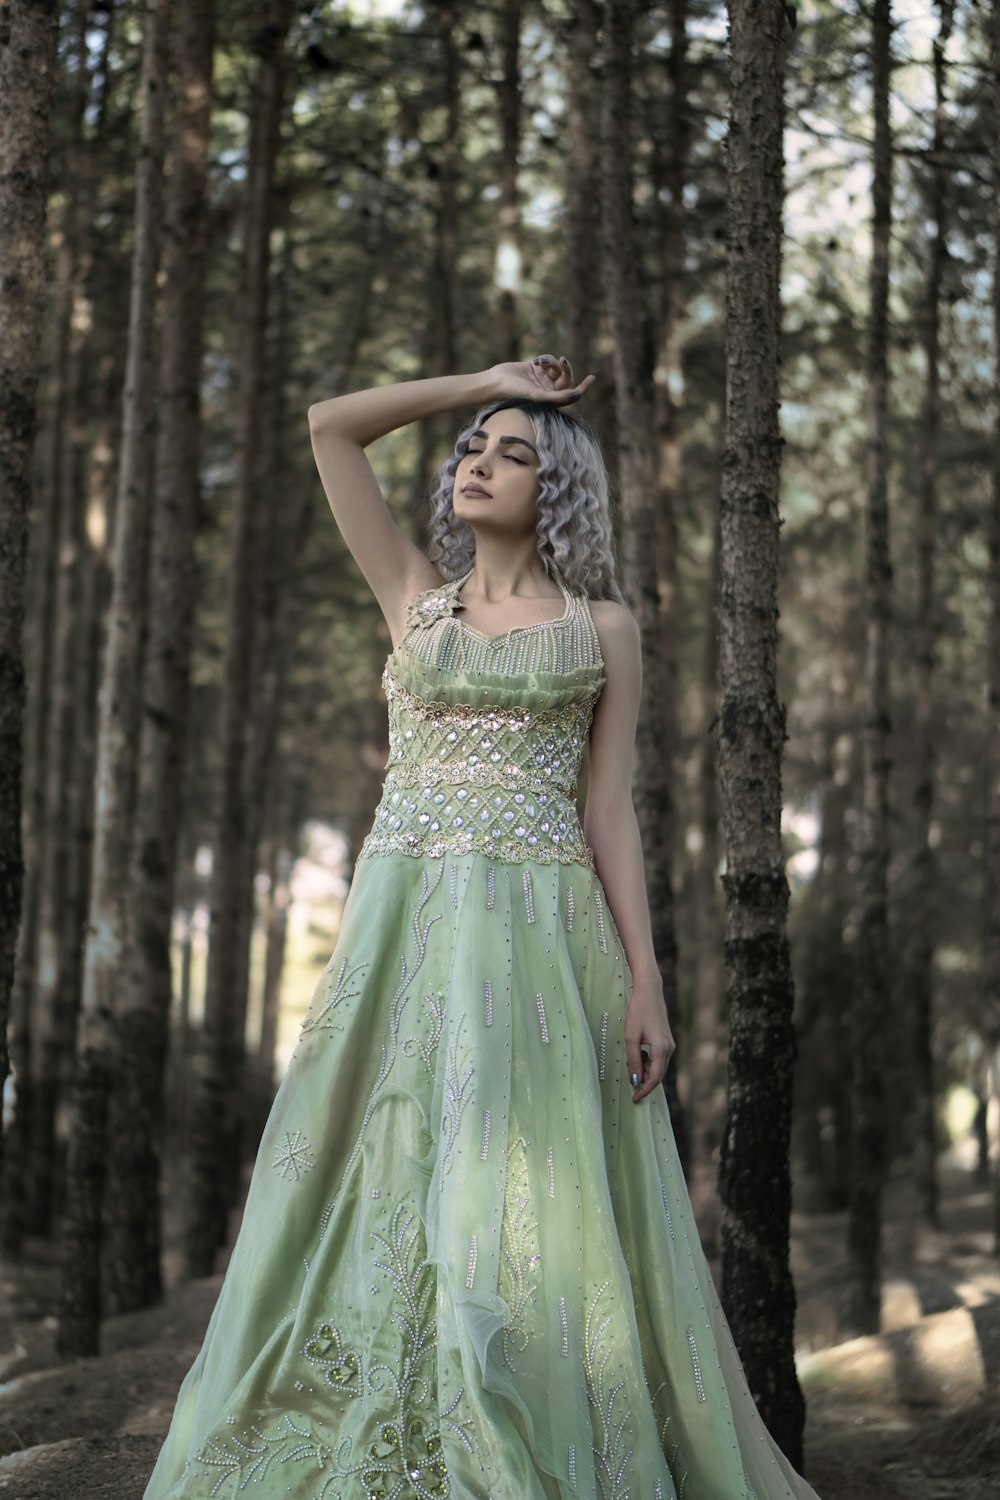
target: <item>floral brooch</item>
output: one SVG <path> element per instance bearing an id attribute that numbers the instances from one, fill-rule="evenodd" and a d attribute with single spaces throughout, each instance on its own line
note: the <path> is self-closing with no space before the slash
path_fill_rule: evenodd
<path id="1" fill-rule="evenodd" d="M 417 596 L 406 605 L 406 623 L 410 629 L 429 627 L 463 607 L 459 594 L 462 580 L 455 580 L 450 583 Z"/>

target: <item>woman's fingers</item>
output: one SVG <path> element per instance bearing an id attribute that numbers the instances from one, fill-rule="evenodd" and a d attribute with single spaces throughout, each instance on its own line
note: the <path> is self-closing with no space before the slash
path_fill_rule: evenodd
<path id="1" fill-rule="evenodd" d="M 626 1038 L 626 1049 L 631 1082 L 638 1072 L 640 1081 L 637 1086 L 633 1085 L 633 1102 L 637 1103 L 647 1096 L 661 1083 L 676 1045 L 672 1035 L 655 1041 L 642 1040 L 637 1050 L 639 1062 L 635 1061 L 632 1048 Z"/>

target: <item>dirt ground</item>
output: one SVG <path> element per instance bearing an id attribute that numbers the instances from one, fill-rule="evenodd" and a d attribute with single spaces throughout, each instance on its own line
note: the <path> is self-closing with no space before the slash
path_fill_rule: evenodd
<path id="1" fill-rule="evenodd" d="M 885 1330 L 880 1336 L 836 1344 L 836 1296 L 845 1263 L 843 1216 L 796 1214 L 793 1225 L 793 1260 L 799 1301 L 797 1327 L 800 1378 L 808 1401 L 805 1474 L 824 1500 L 997 1500 L 1000 1491 L 1000 1263 L 991 1256 L 988 1193 L 954 1166 L 945 1172 L 942 1233 L 915 1232 L 900 1189 L 890 1195 L 886 1247 Z M 200 1346 L 222 1275 L 173 1288 L 164 1306 L 108 1321 L 101 1357 L 60 1365 L 53 1352 L 58 1271 L 53 1247 L 38 1243 L 24 1264 L 0 1269 L 0 1500 L 139 1500 L 168 1424 L 178 1386 Z"/>

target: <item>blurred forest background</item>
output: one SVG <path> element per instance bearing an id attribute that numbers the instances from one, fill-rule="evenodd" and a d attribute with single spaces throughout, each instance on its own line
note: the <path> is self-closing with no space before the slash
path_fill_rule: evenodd
<path id="1" fill-rule="evenodd" d="M 370 824 L 389 747 L 380 675 L 390 644 L 381 614 L 333 524 L 311 456 L 306 407 L 341 391 L 553 352 L 599 378 L 581 408 L 614 466 L 622 437 L 612 317 L 618 263 L 600 187 L 609 5 L 592 0 L 180 2 L 83 0 L 59 6 L 42 283 L 44 298 L 25 599 L 24 865 L 3 1118 L 3 1447 L 18 1495 L 66 1494 L 22 1456 L 56 1442 L 119 1443 L 120 1475 L 147 1466 L 210 1307 L 263 1119 L 337 932 L 353 855 Z M 994 304 L 998 268 L 996 7 L 987 0 L 803 0 L 785 11 L 778 697 L 786 710 L 781 789 L 797 1052 L 791 1150 L 799 1370 L 810 1401 L 809 1476 L 824 1495 L 985 1495 L 1000 1466 L 998 1210 L 1000 915 L 993 895 L 1000 852 L 1000 478 Z M 669 882 L 672 1021 L 679 1048 L 669 1091 L 708 1254 L 721 1253 L 717 1174 L 728 1099 L 722 824 L 718 771 L 720 508 L 725 432 L 729 15 L 720 0 L 629 4 L 632 243 L 622 246 L 640 297 L 639 361 L 656 474 L 662 766 L 672 799 L 656 870 Z M 886 920 L 877 1038 L 858 1025 L 855 995 L 872 601 L 865 588 L 872 426 L 873 34 L 891 22 L 887 412 L 879 434 L 887 467 Z M 857 1087 L 875 1097 L 885 1141 L 867 1211 L 885 1219 L 875 1318 L 862 1328 L 845 1314 Z M 395 518 L 420 540 L 429 480 L 459 425 L 457 417 L 391 433 L 368 451 Z M 52 1357 L 95 1356 L 103 1320 L 104 1354 L 82 1406 Z M 74 1133 L 73 1087 L 94 1078 L 98 1133 Z M 125 890 L 131 949 L 123 972 L 114 920 Z M 95 1275 L 73 1277 L 83 1241 L 101 1257 Z M 124 1391 L 144 1371 L 141 1421 Z"/>

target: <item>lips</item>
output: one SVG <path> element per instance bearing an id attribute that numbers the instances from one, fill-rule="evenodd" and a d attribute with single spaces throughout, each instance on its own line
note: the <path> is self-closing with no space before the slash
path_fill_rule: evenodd
<path id="1" fill-rule="evenodd" d="M 485 498 L 491 498 L 490 494 L 481 487 L 475 484 L 468 484 L 462 487 L 462 494 L 477 496 L 481 496 Z"/>

